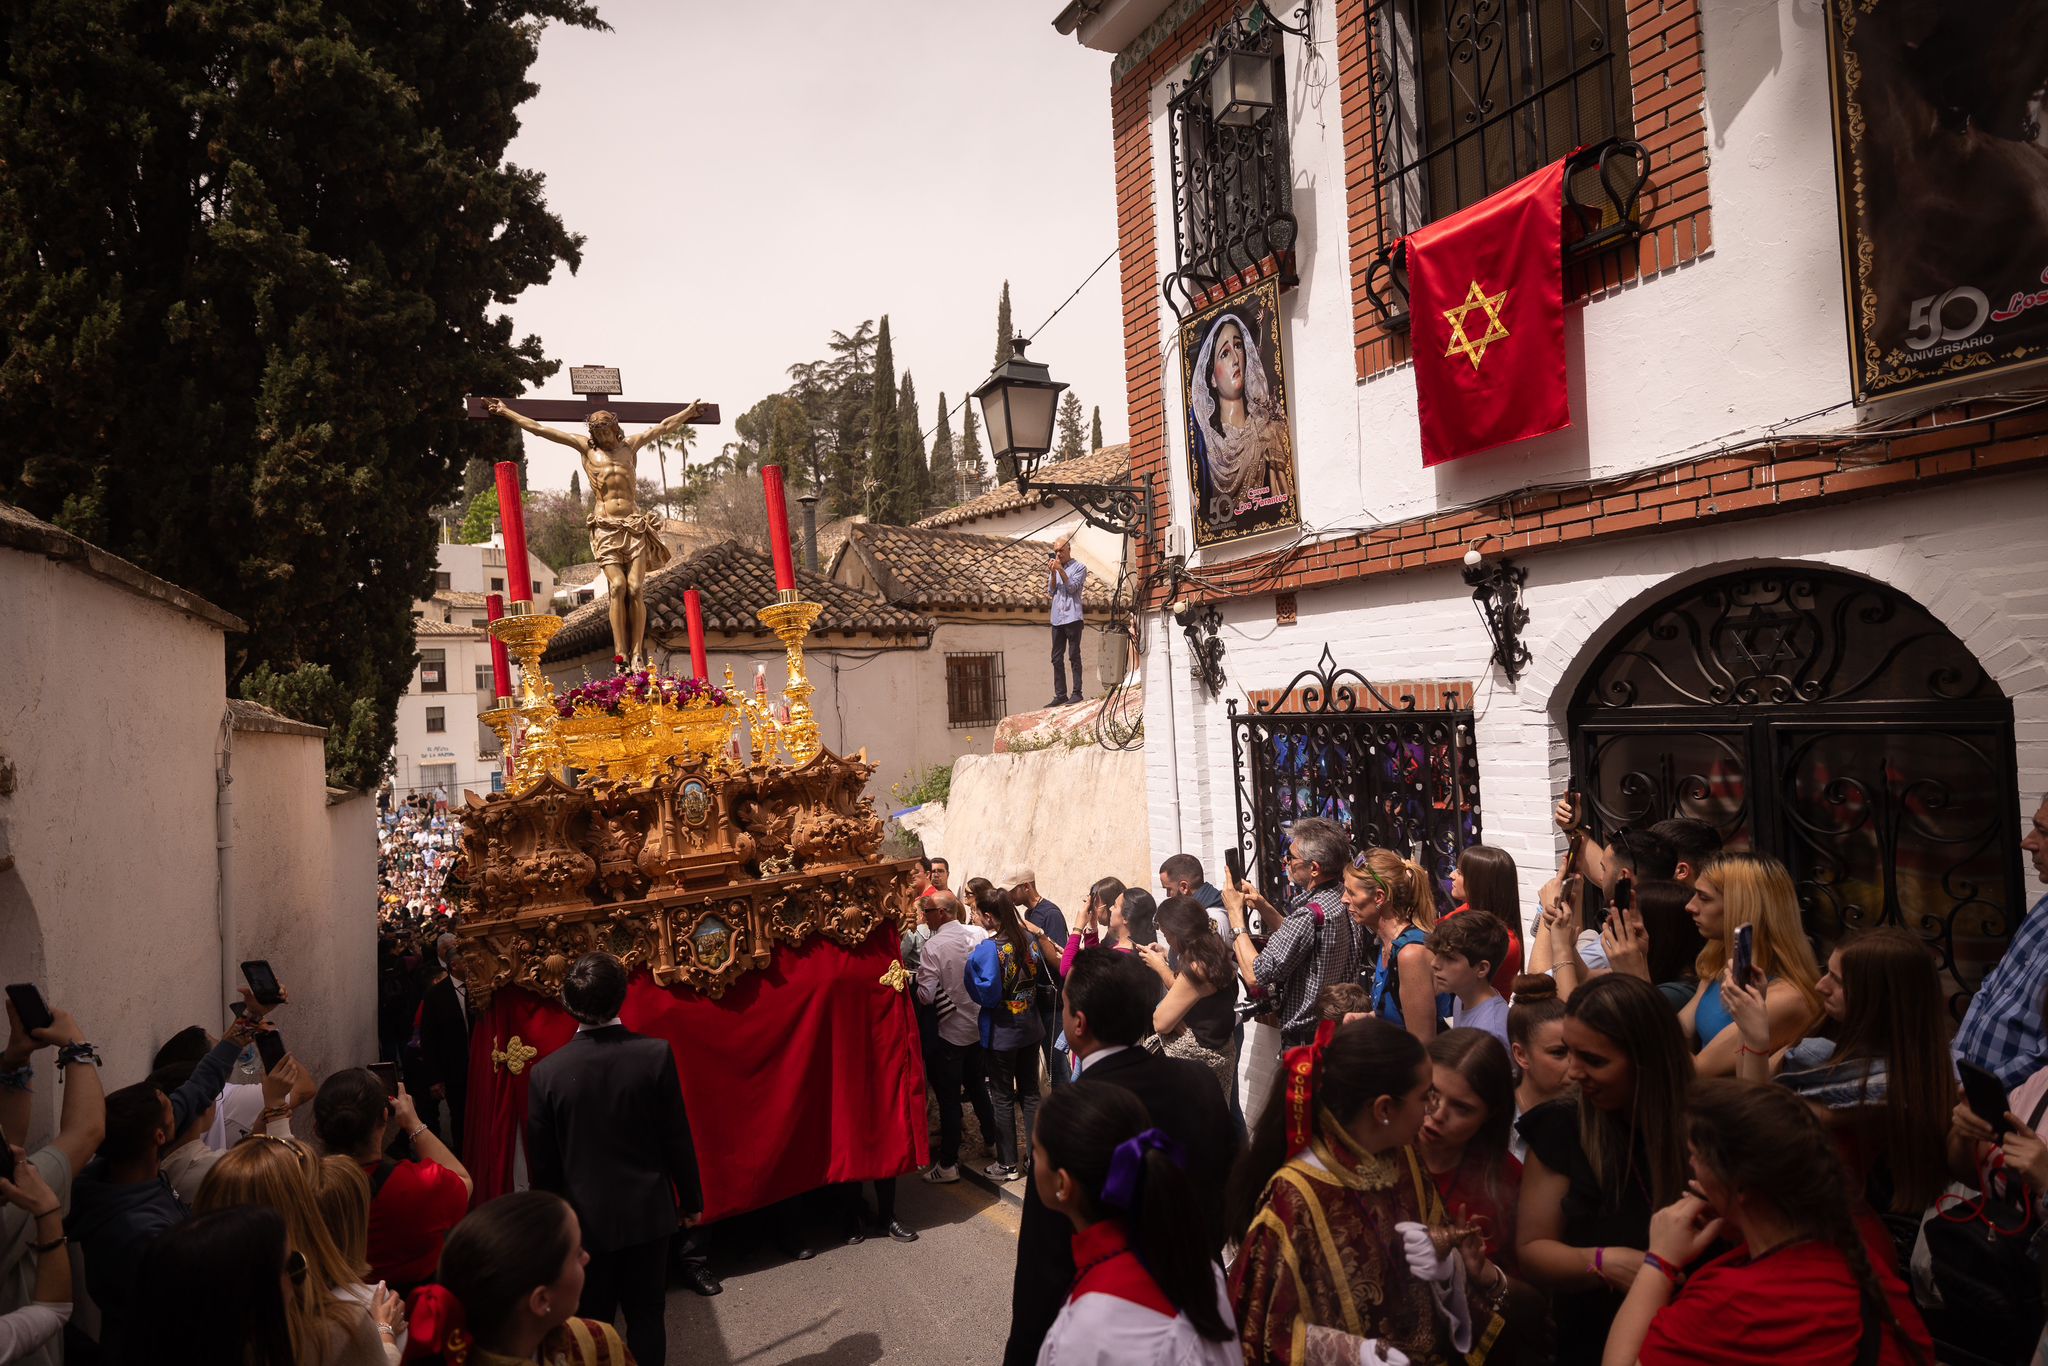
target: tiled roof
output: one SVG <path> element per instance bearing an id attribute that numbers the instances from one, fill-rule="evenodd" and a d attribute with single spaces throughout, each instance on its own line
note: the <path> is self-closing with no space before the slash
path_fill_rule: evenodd
<path id="1" fill-rule="evenodd" d="M 859 513 L 850 516 L 830 520 L 817 529 L 817 551 L 818 561 L 821 566 L 829 566 L 845 542 L 852 527 L 866 522 L 867 518 Z"/>
<path id="2" fill-rule="evenodd" d="M 441 621 L 430 618 L 415 618 L 414 625 L 416 637 L 484 639 L 486 634 L 483 630 L 460 624 Z"/>
<path id="3" fill-rule="evenodd" d="M 768 556 L 728 540 L 675 562 L 648 577 L 645 586 L 650 638 L 666 640 L 685 639 L 684 591 L 693 585 L 700 590 L 707 632 L 773 638 L 754 614 L 776 600 L 773 565 Z M 798 569 L 798 583 L 804 598 L 825 605 L 813 631 L 864 632 L 886 635 L 929 634 L 933 623 L 919 614 L 889 605 L 879 595 Z M 567 661 L 611 648 L 609 603 L 601 600 L 583 605 L 569 616 L 544 657 L 545 664 Z"/>
<path id="4" fill-rule="evenodd" d="M 909 528 L 869 523 L 852 528 L 845 553 L 861 554 L 892 603 L 922 611 L 949 609 L 999 609 L 1050 610 L 1046 545 L 1042 543 L 917 527 Z M 1111 604 L 1111 585 L 1091 572 L 1083 589 L 1083 605 L 1090 610 L 1107 610 Z"/>
<path id="5" fill-rule="evenodd" d="M 1128 445 L 1121 443 L 1103 447 L 1092 453 L 1041 467 L 1035 477 L 1048 482 L 1085 483 L 1121 483 L 1129 480 Z M 913 524 L 920 528 L 940 528 L 960 525 L 978 519 L 1041 505 L 1044 494 L 1020 494 L 1013 482 L 999 485 L 986 493 L 957 506 L 929 516 Z"/>
<path id="6" fill-rule="evenodd" d="M 470 608 L 481 609 L 487 606 L 486 593 L 444 589 L 437 589 L 433 595 L 432 601 L 454 608 Z"/>

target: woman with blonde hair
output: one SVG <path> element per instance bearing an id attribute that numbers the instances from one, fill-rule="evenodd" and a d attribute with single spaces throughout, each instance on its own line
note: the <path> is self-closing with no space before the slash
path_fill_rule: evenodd
<path id="1" fill-rule="evenodd" d="M 292 1284 L 285 1315 L 298 1366 L 388 1366 L 384 1342 L 397 1339 L 403 1310 L 396 1296 L 384 1290 L 369 1308 L 337 1293 L 335 1286 L 355 1283 L 357 1276 L 330 1236 L 316 1193 L 323 1160 L 302 1141 L 256 1134 L 226 1152 L 201 1184 L 194 1210 L 200 1214 L 242 1206 L 259 1206 L 273 1210 L 285 1220 Z"/>
<path id="2" fill-rule="evenodd" d="M 1714 859 L 1699 875 L 1688 908 L 1705 941 L 1696 963 L 1699 984 L 1678 1018 L 1695 1052 L 1695 1072 L 1702 1077 L 1733 1075 L 1746 1046 L 1721 993 L 1723 968 L 1733 960 L 1736 931 L 1752 925 L 1752 968 L 1762 982 L 1772 1052 L 1800 1040 L 1823 1013 L 1817 985 L 1821 972 L 1803 928 L 1794 884 L 1784 865 L 1771 858 L 1735 854 Z"/>
<path id="3" fill-rule="evenodd" d="M 387 1290 L 383 1283 L 368 1284 L 368 1233 L 372 1193 L 368 1177 L 352 1158 L 330 1154 L 321 1160 L 315 1192 L 321 1215 L 352 1280 L 335 1285 L 336 1294 L 373 1311 L 378 1294 Z M 383 1341 L 390 1366 L 400 1363 L 404 1346 L 404 1327 L 401 1321 L 396 1333 Z"/>
<path id="4" fill-rule="evenodd" d="M 1379 943 L 1370 993 L 1374 1017 L 1403 1029 L 1425 1044 L 1435 1037 L 1440 1022 L 1434 984 L 1434 958 L 1425 943 L 1436 920 L 1435 896 L 1428 874 L 1412 860 L 1385 848 L 1370 848 L 1354 857 L 1344 871 L 1343 903 L 1358 927 L 1378 935 Z"/>

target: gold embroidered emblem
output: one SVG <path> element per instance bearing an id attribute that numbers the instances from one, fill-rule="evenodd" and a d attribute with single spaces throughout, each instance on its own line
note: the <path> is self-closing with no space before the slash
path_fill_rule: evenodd
<path id="1" fill-rule="evenodd" d="M 890 987 L 900 994 L 913 978 L 900 961 L 892 961 L 889 967 L 878 980 L 880 984 Z"/>
<path id="2" fill-rule="evenodd" d="M 523 1042 L 518 1035 L 513 1034 L 502 1049 L 492 1049 L 491 1058 L 494 1067 L 502 1066 L 503 1070 L 515 1076 L 522 1074 L 528 1065 L 538 1057 L 538 1049 Z"/>
<path id="3" fill-rule="evenodd" d="M 1505 289 L 1496 295 L 1487 296 L 1478 282 L 1473 280 L 1464 303 L 1444 311 L 1443 315 L 1451 326 L 1451 338 L 1444 355 L 1448 357 L 1462 354 L 1470 361 L 1475 372 L 1479 369 L 1489 344 L 1507 338 L 1510 334 L 1501 321 L 1501 312 L 1509 291 Z M 1486 330 L 1476 338 L 1470 337 L 1466 331 L 1470 313 L 1476 308 L 1484 311 L 1487 324 Z"/>

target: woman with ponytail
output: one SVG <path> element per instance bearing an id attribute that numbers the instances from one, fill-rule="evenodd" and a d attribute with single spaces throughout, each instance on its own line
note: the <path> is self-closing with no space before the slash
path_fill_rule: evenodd
<path id="1" fill-rule="evenodd" d="M 1498 1307 L 1508 1288 L 1507 1277 L 1484 1253 L 1480 1229 L 1449 1226 L 1441 1201 L 1413 1146 L 1423 1125 L 1433 1087 L 1433 1067 L 1422 1045 L 1407 1033 L 1379 1020 L 1321 1026 L 1313 1043 L 1287 1051 L 1280 1084 L 1230 1182 L 1227 1226 L 1245 1231 L 1230 1280 L 1247 1366 L 1362 1366 L 1405 1360 L 1417 1366 L 1484 1360 L 1502 1333 Z"/>
<path id="2" fill-rule="evenodd" d="M 1344 872 L 1344 904 L 1360 928 L 1378 935 L 1371 988 L 1374 1017 L 1405 1030 L 1426 1045 L 1438 1031 L 1440 1020 L 1433 970 L 1434 958 L 1427 946 L 1428 932 L 1437 919 L 1434 892 L 1427 873 L 1413 861 L 1385 848 L 1370 848 L 1356 855 Z"/>
<path id="3" fill-rule="evenodd" d="M 1234 1366 L 1243 1360 L 1217 1265 L 1205 1255 L 1199 1206 L 1175 1142 L 1152 1125 L 1141 1099 L 1121 1086 L 1090 1084 L 1059 1088 L 1043 1104 L 1033 1142 L 1033 1183 L 1043 1204 L 1071 1221 L 1075 1277 L 1072 1290 L 1038 1351 L 1039 1366 Z"/>
<path id="4" fill-rule="evenodd" d="M 1870 1363 L 1874 1366 L 1924 1366 L 1934 1360 L 1931 1339 L 1904 1283 L 1890 1270 L 1891 1248 L 1880 1226 L 1854 1221 L 1849 1182 L 1820 1121 L 1806 1104 L 1782 1088 L 1739 1079 L 1704 1080 L 1694 1088 L 1688 1111 L 1694 1186 L 1652 1219 L 1649 1250 L 1608 1336 L 1602 1366 L 1698 1366 L 1705 1363 Z M 1688 1274 L 1684 1269 L 1724 1238 L 1739 1245 Z"/>
<path id="5" fill-rule="evenodd" d="M 567 1202 L 549 1192 L 522 1191 L 491 1200 L 463 1219 L 445 1240 L 436 1283 L 419 1289 L 412 1303 L 411 1335 L 404 1361 L 446 1366 L 631 1366 L 634 1360 L 613 1325 L 573 1316 L 583 1292 L 588 1255 L 582 1247 L 579 1222 Z"/>

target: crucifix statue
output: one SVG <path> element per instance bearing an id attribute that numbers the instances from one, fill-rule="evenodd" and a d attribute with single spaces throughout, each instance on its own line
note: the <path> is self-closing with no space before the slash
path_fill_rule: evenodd
<path id="1" fill-rule="evenodd" d="M 659 536 L 665 520 L 658 512 L 644 511 L 638 506 L 636 456 L 642 446 L 671 436 L 695 418 L 717 418 L 716 406 L 695 402 L 662 418 L 654 427 L 633 436 L 624 434 L 615 411 L 603 409 L 587 412 L 587 436 L 552 428 L 514 410 L 498 398 L 481 400 L 481 414 L 504 418 L 525 431 L 577 450 L 594 496 L 587 517 L 594 559 L 605 573 L 616 667 L 638 670 L 648 667 L 646 640 L 647 614 L 642 588 L 647 574 L 667 564 L 671 555 Z M 538 409 L 542 402 L 522 405 Z M 635 404 L 636 411 L 653 405 Z"/>

